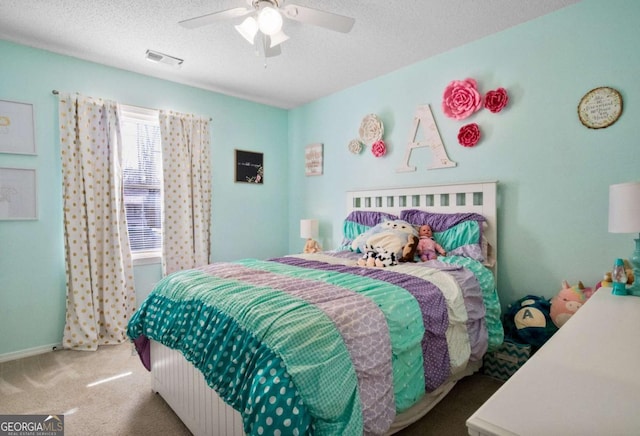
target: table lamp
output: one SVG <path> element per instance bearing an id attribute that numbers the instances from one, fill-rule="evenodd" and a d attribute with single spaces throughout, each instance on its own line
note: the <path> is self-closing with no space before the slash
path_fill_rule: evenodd
<path id="1" fill-rule="evenodd" d="M 304 247 L 304 253 L 312 253 L 321 251 L 321 247 L 315 239 L 318 238 L 319 230 L 319 225 L 318 220 L 314 219 L 302 219 L 300 222 L 300 237 L 307 240 Z"/>
<path id="2" fill-rule="evenodd" d="M 635 249 L 630 260 L 632 266 L 635 279 L 632 285 L 626 289 L 630 295 L 640 296 L 640 186 L 640 182 L 629 182 L 620 184 L 610 185 L 609 192 L 609 221 L 608 230 L 612 233 L 635 233 L 639 234 L 638 238 L 635 241 Z"/>

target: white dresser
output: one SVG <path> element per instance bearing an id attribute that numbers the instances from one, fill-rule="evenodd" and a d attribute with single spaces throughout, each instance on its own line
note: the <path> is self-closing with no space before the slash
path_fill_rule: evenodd
<path id="1" fill-rule="evenodd" d="M 475 436 L 501 435 L 538 436 L 627 436 L 640 435 L 640 298 L 632 296 L 613 296 L 610 288 L 600 288 L 576 314 L 484 404 L 467 421 L 469 434 Z"/>

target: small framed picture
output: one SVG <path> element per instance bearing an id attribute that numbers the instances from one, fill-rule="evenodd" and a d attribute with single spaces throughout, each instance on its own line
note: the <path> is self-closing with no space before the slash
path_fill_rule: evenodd
<path id="1" fill-rule="evenodd" d="M 313 176 L 322 175 L 323 171 L 323 144 L 319 143 L 314 144 L 306 145 L 305 152 L 305 176 Z"/>
<path id="2" fill-rule="evenodd" d="M 37 194 L 36 173 L 36 169 L 6 168 L 0 168 L 0 220 L 33 220 L 37 219 Z"/>
<path id="3" fill-rule="evenodd" d="M 238 182 L 258 184 L 264 184 L 264 172 L 263 153 L 240 150 L 236 149 L 235 152 L 235 181 Z"/>
<path id="4" fill-rule="evenodd" d="M 0 100 L 0 153 L 28 154 L 32 155 L 36 154 L 33 105 L 24 103 Z"/>

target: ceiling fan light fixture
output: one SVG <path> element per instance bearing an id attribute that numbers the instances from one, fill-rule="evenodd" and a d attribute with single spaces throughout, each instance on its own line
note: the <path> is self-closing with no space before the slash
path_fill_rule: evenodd
<path id="1" fill-rule="evenodd" d="M 289 36 L 287 35 L 281 30 L 281 31 L 270 37 L 270 48 L 273 48 L 289 39 Z"/>
<path id="2" fill-rule="evenodd" d="M 271 7 L 267 6 L 260 9 L 258 16 L 258 21 L 257 19 L 258 26 L 261 32 L 267 35 L 271 36 L 276 34 L 281 31 L 283 23 L 283 19 L 280 13 L 275 9 Z"/>
<path id="3" fill-rule="evenodd" d="M 258 23 L 254 17 L 248 17 L 239 25 L 234 26 L 238 33 L 246 39 L 249 43 L 253 45 L 255 40 L 255 37 L 259 29 Z"/>

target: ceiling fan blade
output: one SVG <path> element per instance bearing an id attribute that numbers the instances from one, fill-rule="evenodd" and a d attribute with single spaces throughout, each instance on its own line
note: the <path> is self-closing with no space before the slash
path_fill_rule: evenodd
<path id="1" fill-rule="evenodd" d="M 355 22 L 353 18 L 315 9 L 292 4 L 286 5 L 281 8 L 284 12 L 285 16 L 293 20 L 326 28 L 332 30 L 344 33 L 348 33 L 352 28 Z"/>
<path id="2" fill-rule="evenodd" d="M 234 18 L 246 15 L 254 11 L 253 9 L 243 8 L 234 8 L 222 11 L 216 12 L 185 20 L 179 22 L 181 26 L 191 29 L 207 25 L 221 20 Z"/>

